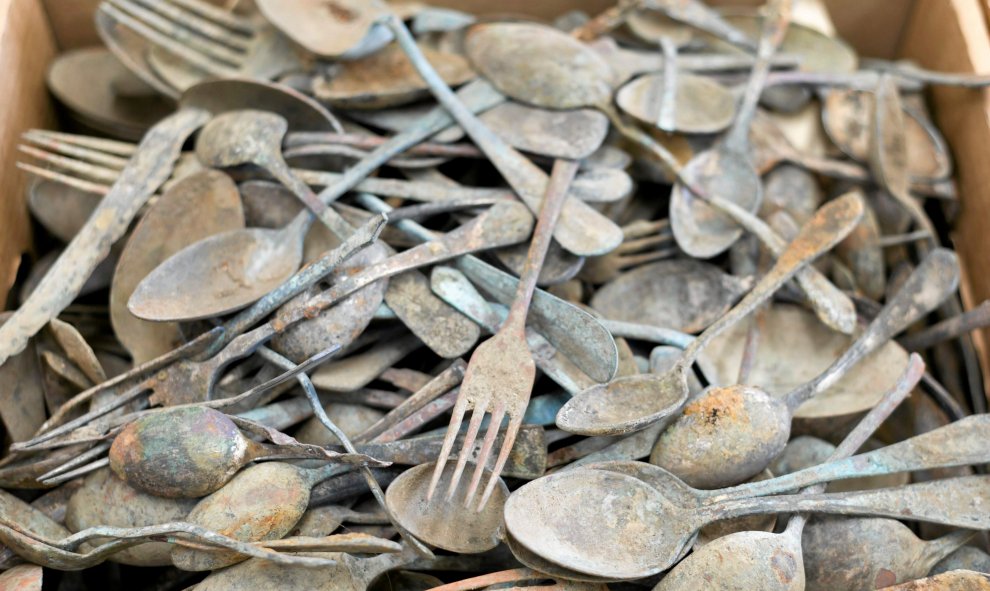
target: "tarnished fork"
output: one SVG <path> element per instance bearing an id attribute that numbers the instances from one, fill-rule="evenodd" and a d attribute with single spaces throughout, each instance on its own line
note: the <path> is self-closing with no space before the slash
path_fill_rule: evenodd
<path id="1" fill-rule="evenodd" d="M 290 43 L 274 27 L 258 24 L 249 19 L 233 14 L 201 0 L 106 0 L 98 6 L 102 16 L 111 20 L 113 24 L 123 26 L 153 46 L 160 47 L 194 68 L 200 70 L 210 77 L 219 78 L 245 77 L 268 80 L 300 67 L 300 62 Z"/>
<path id="2" fill-rule="evenodd" d="M 479 485 L 503 420 L 507 417 L 509 421 L 501 448 L 477 508 L 481 510 L 486 504 L 496 485 L 522 423 L 535 378 L 535 363 L 526 340 L 525 329 L 526 318 L 539 273 L 542 267 L 555 225 L 578 167 L 578 162 L 557 160 L 554 165 L 516 294 L 507 319 L 495 335 L 477 347 L 470 360 L 426 495 L 431 498 L 442 477 L 465 415 L 469 408 L 473 411 L 463 443 L 463 450 L 472 449 L 485 415 L 490 413 L 490 421 L 464 501 L 465 506 L 470 506 Z M 469 454 L 461 451 L 446 492 L 446 499 L 450 501 L 456 491 Z"/>
<path id="3" fill-rule="evenodd" d="M 626 269 L 672 257 L 680 252 L 675 243 L 668 218 L 657 220 L 637 220 L 622 227 L 623 241 L 613 252 L 597 257 L 588 257 L 580 273 L 581 278 L 592 283 L 599 284 L 611 281 Z"/>

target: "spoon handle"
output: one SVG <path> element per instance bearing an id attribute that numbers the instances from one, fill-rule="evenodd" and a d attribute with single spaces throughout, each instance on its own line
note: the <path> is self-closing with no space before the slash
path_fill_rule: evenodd
<path id="1" fill-rule="evenodd" d="M 350 167 L 333 183 L 325 187 L 317 196 L 323 204 L 329 204 L 353 189 L 363 180 L 389 160 L 415 145 L 455 123 L 454 119 L 443 108 L 438 106 L 417 122 L 371 152 L 364 158 Z M 485 111 L 505 101 L 505 97 L 493 89 L 485 81 L 477 80 L 462 87 L 457 93 L 464 107 L 474 113 Z"/>
<path id="2" fill-rule="evenodd" d="M 755 114 L 761 93 L 766 83 L 770 68 L 770 59 L 783 40 L 791 18 L 793 0 L 770 0 L 766 6 L 768 13 L 763 16 L 761 36 L 758 47 L 756 59 L 735 120 L 724 140 L 724 144 L 731 149 L 745 153 L 749 145 L 749 134 L 753 118 Z"/>
<path id="3" fill-rule="evenodd" d="M 929 541 L 925 542 L 920 560 L 923 564 L 927 564 L 929 569 L 937 563 L 964 545 L 976 535 L 977 531 L 967 530 L 958 530 Z"/>
<path id="4" fill-rule="evenodd" d="M 685 366 L 692 364 L 699 353 L 710 340 L 748 314 L 790 279 L 803 267 L 841 241 L 853 228 L 863 214 L 863 203 L 855 193 L 849 193 L 822 206 L 801 229 L 795 238 L 780 255 L 774 265 L 749 293 L 727 313 L 709 327 L 684 350 L 682 362 Z"/>
<path id="5" fill-rule="evenodd" d="M 978 475 L 944 479 L 876 490 L 810 495 L 794 495 L 741 499 L 704 507 L 696 515 L 697 522 L 703 525 L 711 521 L 760 514 L 803 512 L 884 517 L 922 521 L 970 529 L 990 529 L 990 513 L 986 509 L 990 504 L 990 476 Z"/>
<path id="6" fill-rule="evenodd" d="M 956 255 L 949 250 L 937 247 L 920 263 L 901 288 L 888 302 L 868 327 L 845 353 L 818 377 L 788 393 L 785 397 L 786 404 L 792 412 L 804 402 L 832 386 L 860 360 L 942 303 L 958 287 L 959 271 Z"/>

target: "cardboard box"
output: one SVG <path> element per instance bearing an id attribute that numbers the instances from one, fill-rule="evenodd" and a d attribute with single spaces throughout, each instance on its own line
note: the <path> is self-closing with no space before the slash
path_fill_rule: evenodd
<path id="1" fill-rule="evenodd" d="M 44 70 L 56 51 L 99 42 L 92 27 L 92 13 L 99 0 L 0 0 L 0 68 L 7 81 L 0 89 L 0 163 L 0 296 L 5 294 L 14 280 L 20 256 L 30 245 L 29 225 L 24 200 L 25 175 L 15 167 L 20 132 L 32 127 L 50 127 L 53 121 L 50 100 L 44 86 Z M 990 72 L 990 40 L 984 8 L 990 0 L 824 0 L 840 35 L 865 56 L 909 58 L 928 68 L 957 72 Z M 965 279 L 963 294 L 967 308 L 990 297 L 990 165 L 990 95 L 985 91 L 935 87 L 929 92 L 934 115 L 953 150 L 962 211 L 952 237 L 964 265 Z M 611 5 L 614 0 L 434 0 L 438 3 L 483 13 L 528 13 L 546 18 L 576 7 L 592 13 Z M 990 376 L 986 342 L 989 330 L 975 336 L 986 378 Z M 715 0 L 717 5 L 759 4 L 757 0 Z"/>

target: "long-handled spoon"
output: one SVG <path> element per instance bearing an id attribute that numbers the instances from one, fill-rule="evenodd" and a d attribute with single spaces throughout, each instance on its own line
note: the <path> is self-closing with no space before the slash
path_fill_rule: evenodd
<path id="1" fill-rule="evenodd" d="M 689 184 L 676 183 L 671 195 L 670 217 L 675 239 L 682 250 L 697 258 L 709 258 L 725 251 L 742 235 L 743 229 L 693 194 L 691 187 L 697 185 L 705 194 L 725 197 L 748 212 L 756 212 L 762 201 L 762 183 L 750 155 L 749 133 L 751 124 L 769 69 L 769 60 L 784 38 L 790 20 L 791 0 L 778 0 L 768 4 L 769 13 L 763 20 L 763 29 L 756 60 L 737 115 L 727 135 L 712 149 L 699 153 L 684 168 L 680 175 L 691 179 Z"/>
<path id="2" fill-rule="evenodd" d="M 303 305 L 284 308 L 276 318 L 230 341 L 224 348 L 224 353 L 200 362 L 182 358 L 180 353 L 170 354 L 181 362 L 168 367 L 167 362 L 176 360 L 165 357 L 148 364 L 156 374 L 137 373 L 146 380 L 118 396 L 114 403 L 67 422 L 23 444 L 24 448 L 36 446 L 74 429 L 116 408 L 151 389 L 166 403 L 189 402 L 189 397 L 209 396 L 210 389 L 202 386 L 203 372 L 211 384 L 217 370 L 224 365 L 253 351 L 262 343 L 304 319 L 325 309 L 365 286 L 403 271 L 442 261 L 477 250 L 517 243 L 528 235 L 530 216 L 520 204 L 505 202 L 497 205 L 474 220 L 432 242 L 406 251 L 337 283 L 327 291 L 306 300 Z M 229 322 L 223 334 L 235 334 L 270 314 L 274 307 L 303 290 L 336 266 L 342 255 L 355 246 L 347 243 L 329 255 L 321 265 L 311 265 L 299 273 L 296 279 Z M 377 229 L 369 235 L 351 237 L 359 244 L 364 244 L 380 230 L 380 221 L 369 224 Z M 206 335 L 201 339 L 210 345 L 215 335 Z M 188 381 L 192 379 L 192 386 L 179 388 Z M 197 340 L 186 348 L 204 344 Z M 188 364 L 199 370 L 192 373 Z M 217 343 L 227 342 L 222 338 Z"/>
<path id="3" fill-rule="evenodd" d="M 569 432 L 590 435 L 605 435 L 629 433 L 670 417 L 682 407 L 688 395 L 687 374 L 699 353 L 712 338 L 747 315 L 796 274 L 798 270 L 842 240 L 859 220 L 863 210 L 862 200 L 854 194 L 847 194 L 819 209 L 777 260 L 774 266 L 745 297 L 720 319 L 709 327 L 685 349 L 681 360 L 670 369 L 659 375 L 646 374 L 614 380 L 608 384 L 594 387 L 576 396 L 563 407 L 557 417 L 557 426 Z"/>
<path id="4" fill-rule="evenodd" d="M 709 389 L 684 409 L 684 413 L 660 436 L 650 461 L 671 471 L 693 486 L 711 488 L 736 484 L 763 470 L 783 449 L 789 439 L 792 416 L 800 405 L 832 386 L 860 360 L 942 303 L 957 287 L 959 270 L 955 255 L 946 249 L 936 249 L 927 256 L 869 326 L 841 357 L 817 377 L 780 397 L 773 397 L 756 387 L 740 385 Z"/>

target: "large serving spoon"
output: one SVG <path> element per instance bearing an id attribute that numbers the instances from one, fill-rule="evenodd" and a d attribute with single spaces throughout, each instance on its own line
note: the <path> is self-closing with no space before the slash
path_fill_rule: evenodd
<path id="1" fill-rule="evenodd" d="M 883 516 L 900 519 L 909 519 L 982 530 L 990 521 L 982 508 L 990 494 L 990 479 L 984 476 L 960 477 L 873 491 L 737 499 L 698 507 L 685 506 L 637 477 L 595 469 L 579 468 L 550 475 L 527 484 L 514 492 L 506 505 L 506 527 L 516 540 L 545 559 L 575 571 L 620 580 L 648 577 L 669 568 L 678 558 L 700 528 L 714 521 L 742 516 L 786 512 L 816 512 L 849 515 Z"/>
<path id="2" fill-rule="evenodd" d="M 813 520 L 806 526 L 801 542 L 804 557 L 805 587 L 808 591 L 822 591 L 842 588 L 851 591 L 864 591 L 888 586 L 924 577 L 935 564 L 960 547 L 978 533 L 970 530 L 959 530 L 929 541 L 922 541 L 904 524 L 894 519 L 876 518 L 850 518 L 828 517 Z M 858 549 L 854 554 L 848 550 L 854 547 Z"/>
<path id="3" fill-rule="evenodd" d="M 705 194 L 725 197 L 750 213 L 757 212 L 762 200 L 762 182 L 751 158 L 749 138 L 750 128 L 769 70 L 769 59 L 782 42 L 790 20 L 791 0 L 780 0 L 768 4 L 756 60 L 735 120 L 727 133 L 712 149 L 701 152 L 692 158 L 679 175 L 691 179 L 689 183 L 676 183 L 671 195 L 670 216 L 674 236 L 682 250 L 697 258 L 710 258 L 725 251 L 742 235 L 743 229 L 692 193 L 691 186 L 698 186 Z"/>
<path id="4" fill-rule="evenodd" d="M 159 496 L 174 498 L 193 498 L 205 496 L 221 488 L 241 468 L 251 462 L 264 459 L 306 458 L 365 465 L 386 466 L 388 462 L 379 462 L 361 454 L 340 454 L 321 447 L 299 443 L 290 437 L 270 429 L 264 432 L 272 435 L 276 445 L 260 443 L 244 435 L 233 419 L 218 411 L 200 405 L 170 409 L 144 416 L 127 425 L 115 438 L 109 452 L 110 467 L 118 476 L 136 489 Z"/>
<path id="5" fill-rule="evenodd" d="M 178 324 L 150 322 L 134 317 L 126 307 L 126 303 L 138 283 L 159 264 L 184 247 L 214 234 L 244 228 L 244 216 L 236 186 L 224 173 L 216 171 L 202 171 L 186 177 L 171 187 L 151 206 L 132 232 L 122 252 L 115 271 L 110 291 L 110 319 L 117 337 L 131 355 L 135 364 L 141 364 L 173 349 L 182 342 Z"/>
<path id="6" fill-rule="evenodd" d="M 684 409 L 684 413 L 659 437 L 650 461 L 671 471 L 693 486 L 711 488 L 736 484 L 763 470 L 783 449 L 789 439 L 792 416 L 800 405 L 832 386 L 861 359 L 941 304 L 957 287 L 959 270 L 955 255 L 947 249 L 936 249 L 927 256 L 866 329 L 844 354 L 816 378 L 795 388 L 782 397 L 773 397 L 756 387 L 741 385 L 709 389 Z"/>
<path id="7" fill-rule="evenodd" d="M 560 428 L 573 433 L 592 435 L 622 434 L 638 430 L 670 417 L 682 407 L 688 395 L 687 375 L 700 352 L 711 339 L 747 315 L 797 273 L 799 269 L 831 248 L 851 231 L 862 215 L 863 203 L 856 194 L 848 194 L 821 207 L 780 256 L 771 270 L 767 272 L 748 294 L 720 319 L 709 327 L 685 349 L 681 360 L 670 369 L 659 375 L 649 374 L 623 378 L 589 389 L 570 400 L 558 414 L 557 423 Z"/>
<path id="8" fill-rule="evenodd" d="M 699 588 L 703 585 L 719 589 L 731 589 L 748 585 L 766 589 L 792 589 L 796 591 L 804 588 L 804 561 L 802 556 L 801 537 L 806 517 L 799 515 L 792 518 L 784 532 L 780 534 L 752 531 L 740 531 L 718 539 L 696 551 L 672 569 L 656 587 L 656 591 Z M 845 438 L 838 449 L 833 447 L 828 461 L 845 459 L 864 443 L 867 439 L 909 394 L 922 375 L 925 366 L 916 355 L 902 378 Z M 823 492 L 824 485 L 814 485 L 803 492 Z"/>

